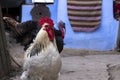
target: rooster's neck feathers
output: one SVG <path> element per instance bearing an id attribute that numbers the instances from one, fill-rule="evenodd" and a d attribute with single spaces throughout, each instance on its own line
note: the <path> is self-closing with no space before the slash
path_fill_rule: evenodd
<path id="1" fill-rule="evenodd" d="M 57 50 L 56 44 L 55 37 L 51 37 L 53 38 L 52 41 L 50 39 L 51 35 L 54 35 L 54 33 L 50 33 L 51 28 L 52 29 L 54 24 L 52 19 L 48 18 L 43 18 L 39 20 L 39 24 L 41 27 L 41 28 L 36 37 L 32 45 L 28 48 L 26 52 L 27 56 L 31 56 L 30 57 L 35 55 L 38 54 L 44 54 L 42 53 L 46 54 L 44 53 L 49 52 L 49 50 L 53 49 L 52 50 L 54 49 Z M 50 30 L 48 30 L 49 28 Z M 47 25 L 49 26 L 46 26 Z"/>
<path id="2" fill-rule="evenodd" d="M 28 49 L 28 51 L 25 51 L 29 54 L 26 56 L 31 56 L 29 57 L 36 55 L 37 55 L 43 51 L 47 50 L 47 49 L 51 44 L 52 42 L 53 46 L 57 47 L 56 46 L 55 37 L 53 41 L 51 41 L 49 40 L 47 32 L 45 30 L 44 31 L 42 27 L 41 29 L 38 33 L 33 43 L 33 45 L 32 43 Z M 56 48 L 56 50 L 57 50 L 57 49 Z"/>

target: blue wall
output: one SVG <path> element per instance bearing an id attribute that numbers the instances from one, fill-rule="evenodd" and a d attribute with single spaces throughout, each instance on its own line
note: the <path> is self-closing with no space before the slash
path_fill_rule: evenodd
<path id="1" fill-rule="evenodd" d="M 88 33 L 84 32 L 73 32 L 73 29 L 72 31 L 71 26 L 68 19 L 67 12 L 67 3 L 66 1 L 68 0 L 59 0 L 58 11 L 58 21 L 61 20 L 65 21 L 66 23 L 67 31 L 65 39 L 65 47 L 70 48 L 77 48 L 81 49 L 96 50 L 102 51 L 109 50 L 114 50 L 116 46 L 117 33 L 118 29 L 118 23 L 113 17 L 113 1 L 111 0 L 103 0 L 102 3 L 102 17 L 101 24 L 97 30 L 93 32 Z"/>
<path id="2" fill-rule="evenodd" d="M 33 0 L 26 0 L 26 4 L 30 4 L 28 5 L 22 5 L 22 20 L 20 21 L 24 22 L 28 20 L 31 20 L 32 18 L 30 13 L 31 9 L 35 6 L 30 2 Z M 57 16 L 58 4 L 58 0 L 54 0 L 54 4 L 50 4 L 46 6 L 48 6 L 51 13 L 51 17 L 54 21 L 56 27 L 57 21 Z"/>
<path id="3" fill-rule="evenodd" d="M 113 17 L 113 9 L 112 4 L 113 6 L 113 0 L 103 0 L 102 3 L 102 17 L 101 24 L 97 30 L 96 31 L 87 33 L 88 32 L 73 32 L 73 31 L 69 22 L 67 14 L 67 0 L 53 0 L 55 1 L 54 5 L 48 5 L 49 8 L 51 12 L 51 17 L 55 22 L 56 23 L 61 20 L 63 20 L 66 24 L 66 28 L 67 30 L 66 35 L 64 40 L 65 42 L 65 47 L 68 48 L 76 48 L 81 49 L 94 50 L 103 51 L 110 50 L 114 50 L 116 46 L 116 42 L 118 29 L 118 23 Z M 22 20 L 23 22 L 29 19 L 31 19 L 31 17 L 29 13 L 30 9 L 31 11 L 32 6 L 26 7 L 26 9 L 24 5 L 23 12 L 22 14 L 24 14 L 22 18 Z"/>

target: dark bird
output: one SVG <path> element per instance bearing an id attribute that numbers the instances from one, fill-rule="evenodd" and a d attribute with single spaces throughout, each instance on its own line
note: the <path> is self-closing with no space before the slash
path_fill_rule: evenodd
<path id="1" fill-rule="evenodd" d="M 8 17 L 3 17 L 3 18 L 5 25 L 5 30 L 8 31 L 9 31 L 10 35 L 14 38 L 15 38 L 17 43 L 19 43 L 24 46 L 24 50 L 26 50 L 33 41 L 36 36 L 36 35 L 41 28 L 38 24 L 38 22 L 36 21 L 28 20 L 30 21 L 23 22 L 21 23 L 17 21 L 12 18 Z M 54 28 L 55 35 L 57 48 L 58 48 L 59 53 L 61 53 L 62 49 L 63 51 L 64 43 L 64 39 L 63 41 L 65 34 L 66 30 L 65 27 L 65 23 L 62 21 L 61 20 L 58 24 L 58 28 L 59 28 L 58 30 Z"/>

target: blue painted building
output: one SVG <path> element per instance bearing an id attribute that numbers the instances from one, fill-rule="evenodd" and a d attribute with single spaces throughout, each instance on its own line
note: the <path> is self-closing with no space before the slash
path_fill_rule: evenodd
<path id="1" fill-rule="evenodd" d="M 115 20 L 113 16 L 113 0 L 102 0 L 102 16 L 101 23 L 99 27 L 96 31 L 92 32 L 74 32 L 72 29 L 68 19 L 67 10 L 67 0 L 53 0 L 55 1 L 54 4 L 52 4 L 48 5 L 49 8 L 51 12 L 51 17 L 54 21 L 56 23 L 61 20 L 65 22 L 66 24 L 66 31 L 67 29 L 66 33 L 64 41 L 65 41 L 65 48 L 75 48 L 79 49 L 94 50 L 103 51 L 110 50 L 114 50 L 116 46 L 116 43 L 118 31 L 118 21 Z M 33 6 L 34 5 L 23 5 L 22 14 L 22 20 L 23 22 L 27 20 L 31 19 L 30 11 Z"/>

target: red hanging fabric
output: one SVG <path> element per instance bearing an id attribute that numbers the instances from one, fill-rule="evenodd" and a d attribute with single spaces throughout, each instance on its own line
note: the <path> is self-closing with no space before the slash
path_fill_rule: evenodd
<path id="1" fill-rule="evenodd" d="M 117 21 L 119 17 L 120 19 L 120 0 L 114 0 L 113 5 L 113 10 L 114 8 L 113 12 L 114 10 L 114 17 Z"/>

